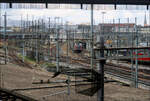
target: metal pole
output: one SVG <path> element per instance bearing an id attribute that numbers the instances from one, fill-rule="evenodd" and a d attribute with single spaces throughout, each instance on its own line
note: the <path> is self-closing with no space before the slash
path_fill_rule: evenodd
<path id="1" fill-rule="evenodd" d="M 6 36 L 7 24 L 7 13 L 5 11 L 4 20 L 4 36 L 5 46 L 4 44 L 5 48 L 4 46 L 5 50 L 5 64 L 7 64 L 7 51 L 6 40 Z"/>
<path id="2" fill-rule="evenodd" d="M 27 16 L 27 31 L 29 31 L 28 19 L 28 13 Z"/>
<path id="3" fill-rule="evenodd" d="M 106 12 L 102 12 L 102 22 L 104 25 L 104 14 L 106 14 Z"/>
<path id="4" fill-rule="evenodd" d="M 149 33 L 147 33 L 147 47 L 148 47 L 150 42 L 148 41 L 150 40 L 149 37 Z M 150 25 L 150 8 L 149 10 L 149 27 Z M 150 31 L 150 30 L 149 29 L 149 31 Z"/>
<path id="5" fill-rule="evenodd" d="M 35 27 L 36 39 L 36 63 L 40 62 L 39 61 L 39 60 L 38 56 L 39 58 L 38 53 L 38 35 L 37 28 L 37 24 L 39 27 L 39 21 L 38 19 L 38 24 L 36 23 L 36 19 L 35 22 Z M 38 29 L 39 31 L 39 28 Z"/>
<path id="6" fill-rule="evenodd" d="M 21 23 L 20 30 L 21 28 L 20 32 L 22 33 L 22 29 L 23 25 L 22 20 L 22 13 L 21 15 Z"/>
<path id="7" fill-rule="evenodd" d="M 68 31 L 67 32 L 67 55 L 68 61 L 67 59 L 68 63 L 68 68 L 69 66 L 69 45 L 70 39 Z M 70 95 L 70 76 L 68 74 L 68 90 L 67 88 L 68 92 L 68 95 Z M 67 25 L 67 31 L 68 29 L 68 23 Z"/>
<path id="8" fill-rule="evenodd" d="M 131 53 L 130 52 L 131 56 L 131 80 L 133 81 L 131 81 L 134 85 L 134 66 L 133 53 L 133 49 L 130 51 Z M 133 48 L 133 33 L 132 31 L 131 40 L 131 47 Z M 129 17 L 128 19 L 128 24 L 129 22 Z M 129 43 L 130 43 L 130 42 L 129 41 Z"/>
<path id="9" fill-rule="evenodd" d="M 44 32 L 44 19 L 42 17 L 42 23 L 41 21 L 42 26 L 41 24 L 42 28 L 42 32 L 40 33 L 40 37 L 39 50 L 39 61 L 41 61 L 42 57 L 43 59 L 42 54 L 42 42 L 43 40 L 42 35 Z"/>
<path id="10" fill-rule="evenodd" d="M 69 35 L 70 29 L 69 28 L 68 21 L 66 25 L 67 29 L 66 27 L 67 35 L 67 56 L 69 59 L 69 47 L 70 49 L 69 45 L 70 39 Z"/>
<path id="11" fill-rule="evenodd" d="M 97 101 L 104 101 L 104 66 L 105 60 L 100 60 L 98 64 L 98 70 L 101 75 L 100 82 L 101 83 L 97 86 L 100 87 L 98 86 L 102 87 L 98 90 L 97 95 Z M 99 46 L 100 44 L 99 48 L 104 49 L 104 40 L 103 36 L 104 35 L 100 36 L 100 40 L 98 40 Z M 103 58 L 104 56 L 104 50 L 100 50 L 98 54 L 97 54 L 99 59 Z"/>
<path id="12" fill-rule="evenodd" d="M 58 20 L 58 24 L 59 22 L 59 17 L 57 17 L 55 18 L 56 24 L 55 22 L 56 26 L 56 41 L 57 39 L 56 48 L 56 71 L 59 72 L 59 30 L 57 22 L 57 18 Z"/>
<path id="13" fill-rule="evenodd" d="M 75 39 L 76 29 L 74 29 L 73 36 L 73 46 L 74 48 Z"/>
<path id="14" fill-rule="evenodd" d="M 136 60 L 135 63 L 136 61 L 136 65 L 135 78 L 135 87 L 138 88 L 138 50 L 136 48 L 135 52 L 136 50 Z M 136 47 L 138 47 L 138 33 L 137 26 L 135 25 L 136 37 Z M 135 24 L 138 24 L 137 23 L 137 18 L 135 18 Z"/>
<path id="15" fill-rule="evenodd" d="M 113 30 L 114 34 L 113 32 L 113 37 L 115 40 L 115 26 Z M 112 47 L 116 46 L 115 45 L 114 41 L 113 40 Z M 113 26 L 115 23 L 115 19 L 113 19 Z"/>
<path id="16" fill-rule="evenodd" d="M 57 36 L 57 46 L 56 44 L 57 50 L 56 56 L 57 62 L 57 73 L 59 70 L 59 28 L 56 27 L 57 34 L 56 32 Z M 56 25 L 56 26 L 60 27 L 57 25 Z M 59 19 L 58 22 L 59 24 Z"/>
<path id="17" fill-rule="evenodd" d="M 51 26 L 50 23 L 51 19 L 49 17 L 49 32 L 48 37 L 49 35 L 48 40 L 48 51 L 49 61 L 50 59 L 50 53 L 51 55 L 50 50 L 50 43 L 51 45 L 50 38 L 51 38 L 50 35 L 51 32 L 50 31 Z"/>
<path id="18" fill-rule="evenodd" d="M 118 25 L 119 29 L 117 35 L 117 48 L 121 47 L 119 45 L 120 40 L 119 39 L 120 27 L 120 17 L 119 20 L 119 27 Z M 117 63 L 119 63 L 118 59 L 119 53 L 118 49 L 117 51 Z"/>
<path id="19" fill-rule="evenodd" d="M 121 19 L 119 17 L 119 29 L 118 40 L 117 38 L 118 42 L 117 45 L 118 43 L 118 47 L 116 48 L 121 47 L 120 44 L 120 37 L 121 39 L 120 32 L 121 32 L 120 27 L 121 23 Z M 119 54 L 119 53 L 118 52 L 118 54 Z"/>
<path id="20" fill-rule="evenodd" d="M 23 35 L 23 54 L 22 61 L 24 62 L 25 50 L 25 45 L 24 34 Z"/>
<path id="21" fill-rule="evenodd" d="M 24 34 L 22 32 L 22 14 L 21 16 L 21 34 L 23 34 L 23 48 L 22 52 L 23 52 L 22 60 L 24 63 L 24 59 L 25 53 L 24 55 L 25 50 L 24 46 L 25 48 L 25 44 L 24 40 L 25 42 L 24 38 Z"/>
<path id="22" fill-rule="evenodd" d="M 93 69 L 93 55 L 94 57 L 93 50 L 93 4 L 91 4 L 91 69 Z"/>
<path id="23" fill-rule="evenodd" d="M 104 65 L 105 61 L 104 60 L 100 60 L 98 64 L 98 68 L 97 68 L 99 72 L 101 75 L 100 82 L 99 86 L 102 87 L 98 90 L 97 95 L 97 101 L 104 101 Z M 104 49 L 104 25 L 103 27 L 103 32 L 101 34 L 103 35 L 98 36 L 101 38 L 98 38 L 97 42 L 98 42 L 100 46 L 97 47 L 103 49 Z M 104 57 L 104 50 L 100 50 L 97 55 L 98 55 L 99 60 L 100 59 Z M 103 18 L 103 25 L 104 23 L 104 16 L 105 12 L 102 12 L 103 16 L 102 20 Z"/>
<path id="24" fill-rule="evenodd" d="M 128 45 L 125 46 L 129 47 L 130 41 L 130 35 L 128 35 L 127 38 L 128 41 L 126 43 L 126 41 L 124 42 Z M 128 34 L 130 31 L 129 29 L 130 25 L 129 26 L 128 24 L 127 29 Z M 129 18 L 127 18 L 127 23 L 129 24 L 130 22 L 129 23 Z"/>
<path id="25" fill-rule="evenodd" d="M 2 66 L 0 66 L 0 88 L 2 88 Z M 0 15 L 0 27 L 1 25 L 1 14 Z M 1 38 L 0 41 L 2 41 Z M 1 7 L 1 3 L 0 5 Z M 1 12 L 1 8 L 0 11 Z M 1 34 L 1 33 L 0 32 L 0 34 Z"/>

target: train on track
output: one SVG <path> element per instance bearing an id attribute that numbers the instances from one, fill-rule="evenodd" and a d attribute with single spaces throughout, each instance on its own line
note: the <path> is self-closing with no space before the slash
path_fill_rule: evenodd
<path id="1" fill-rule="evenodd" d="M 78 41 L 74 43 L 73 52 L 76 53 L 80 53 L 84 50 L 82 49 L 86 49 L 86 43 L 81 41 Z"/>
<path id="2" fill-rule="evenodd" d="M 150 49 L 139 49 L 137 50 L 138 60 L 139 62 L 145 64 L 143 63 L 148 63 L 149 65 L 150 61 Z M 123 51 L 119 51 L 118 54 L 124 56 L 132 56 L 132 54 L 134 58 L 133 58 L 135 62 L 136 58 L 135 59 L 136 55 L 136 51 L 135 50 L 133 51 L 129 50 L 125 50 Z M 131 59 L 124 59 L 127 61 L 131 61 Z"/>
<path id="3" fill-rule="evenodd" d="M 150 63 L 150 49 L 144 49 L 146 50 L 140 49 L 142 50 L 138 50 L 138 61 L 148 63 Z M 136 54 L 136 52 L 133 52 L 134 57 Z"/>

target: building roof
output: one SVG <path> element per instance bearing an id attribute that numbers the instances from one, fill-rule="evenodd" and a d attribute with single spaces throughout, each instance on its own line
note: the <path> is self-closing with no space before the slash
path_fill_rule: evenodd
<path id="1" fill-rule="evenodd" d="M 138 28 L 150 28 L 150 26 L 146 25 L 148 26 L 138 26 Z"/>
<path id="2" fill-rule="evenodd" d="M 140 5 L 150 5 L 150 0 L 0 0 L 0 3 L 55 3 L 70 4 L 112 4 L 116 5 L 117 4 L 125 4 Z"/>
<path id="3" fill-rule="evenodd" d="M 102 23 L 98 25 L 103 26 L 118 27 L 124 27 L 125 26 L 134 27 L 135 24 L 133 23 L 128 23 L 130 24 L 126 23 L 119 23 L 121 24 L 117 23 L 114 24 L 110 23 Z"/>

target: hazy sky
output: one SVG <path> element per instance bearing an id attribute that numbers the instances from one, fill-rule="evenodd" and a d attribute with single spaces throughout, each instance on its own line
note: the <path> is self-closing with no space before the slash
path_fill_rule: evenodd
<path id="1" fill-rule="evenodd" d="M 64 21 L 68 21 L 72 23 L 73 24 L 90 23 L 90 19 L 91 15 L 90 10 L 72 9 L 5 9 L 1 10 L 1 15 L 3 15 L 5 11 L 9 15 L 8 18 L 8 24 L 10 20 L 15 20 L 19 21 L 21 18 L 21 14 L 22 16 L 22 17 L 25 21 L 27 18 L 27 14 L 29 20 L 36 19 L 43 19 L 47 22 L 49 17 L 53 18 L 57 16 L 58 17 L 62 17 Z M 94 10 L 94 23 L 97 24 L 101 22 L 102 22 L 102 12 L 106 12 L 104 20 L 106 21 L 104 22 L 113 22 L 112 18 L 113 19 L 121 19 L 121 22 L 127 22 L 127 18 L 130 18 L 130 22 L 134 22 L 135 17 L 137 17 L 137 23 L 143 25 L 144 21 L 145 11 L 146 13 L 148 25 L 149 23 L 149 11 L 145 10 Z M 115 20 L 115 22 L 118 22 L 118 20 Z M 3 20 L 3 16 L 2 19 L 0 20 Z"/>

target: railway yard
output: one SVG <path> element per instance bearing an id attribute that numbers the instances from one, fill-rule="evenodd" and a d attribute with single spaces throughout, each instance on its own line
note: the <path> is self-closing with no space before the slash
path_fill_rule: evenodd
<path id="1" fill-rule="evenodd" d="M 41 1 L 37 0 L 2 0 L 0 3 L 0 101 L 150 101 L 150 8 L 149 10 L 150 1 L 145 2 L 137 0 L 134 2 L 126 0 L 119 1 L 113 0 L 94 0 L 96 1 L 88 0 L 45 0 Z M 143 10 L 136 10 L 141 7 Z M 148 8 L 146 10 L 142 7 Z"/>
<path id="2" fill-rule="evenodd" d="M 18 46 L 18 42 L 21 43 L 23 42 L 19 39 L 18 41 L 10 40 L 7 41 L 7 49 L 2 47 L 0 50 L 0 55 L 1 63 L 0 68 L 1 80 L 0 82 L 2 90 L 4 90 L 2 94 L 2 100 L 13 99 L 19 99 L 20 95 L 22 101 L 24 97 L 27 101 L 33 100 L 38 101 L 47 101 L 51 100 L 56 101 L 97 101 L 97 94 L 93 93 L 95 95 L 89 96 L 88 93 L 84 94 L 77 93 L 84 88 L 88 88 L 94 84 L 89 84 L 89 81 L 85 81 L 93 79 L 90 75 L 94 75 L 88 70 L 91 68 L 91 58 L 89 52 L 85 49 L 81 51 L 74 51 L 69 42 L 61 41 L 59 43 L 59 48 L 57 47 L 57 43 L 53 43 L 51 39 L 51 44 L 47 44 L 40 42 L 39 46 L 35 50 L 36 44 L 34 47 L 34 40 L 38 43 L 35 39 L 28 41 L 28 39 L 25 40 L 26 44 L 25 48 Z M 108 60 L 107 59 L 104 68 L 104 83 L 104 87 L 105 91 L 104 93 L 105 101 L 150 101 L 150 70 L 149 65 L 139 64 L 138 67 L 138 83 L 135 79 L 136 64 L 131 65 L 131 61 L 117 60 L 113 60 L 107 56 Z M 93 67 L 96 71 L 97 66 L 96 64 L 101 60 L 93 58 Z M 61 72 L 57 75 L 56 69 L 59 67 Z M 135 84 L 138 84 L 138 88 L 134 88 Z M 26 57 L 24 55 L 26 50 Z M 91 93 L 91 91 L 87 91 Z M 4 44 L 6 43 L 2 42 Z"/>
<path id="3" fill-rule="evenodd" d="M 67 94 L 67 92 L 61 94 L 50 96 L 51 94 L 63 91 L 67 91 L 67 84 L 65 83 L 47 83 L 48 81 L 46 80 L 54 81 L 61 80 L 65 80 L 67 79 L 67 75 L 70 75 L 71 79 L 71 80 L 75 80 L 75 77 L 70 74 L 63 73 L 57 77 L 56 78 L 52 78 L 53 75 L 56 67 L 51 66 L 48 70 L 46 67 L 42 65 L 45 62 L 41 62 L 41 63 L 36 65 L 32 62 L 26 61 L 22 62 L 22 58 L 17 54 L 17 50 L 10 47 L 8 57 L 8 61 L 7 65 L 4 65 L 5 58 L 3 49 L 0 49 L 1 59 L 1 87 L 9 90 L 18 94 L 21 94 L 28 97 L 38 101 L 47 101 L 51 100 L 58 101 L 96 101 L 97 97 L 96 98 L 96 93 L 94 96 L 90 97 L 76 93 L 76 86 L 74 82 L 70 84 L 71 88 L 70 95 Z M 132 75 L 133 75 L 130 68 L 131 64 L 128 62 L 119 61 L 119 64 L 117 61 L 113 60 L 112 62 L 108 61 L 105 65 L 105 76 L 109 82 L 104 83 L 105 95 L 105 101 L 149 101 L 150 99 L 150 85 L 149 70 L 150 72 L 149 66 L 139 66 L 139 89 L 134 88 L 132 85 Z M 65 55 L 67 50 L 66 44 L 63 44 L 61 48 L 64 52 L 63 51 L 64 56 L 59 57 L 59 64 L 65 71 L 65 68 L 69 66 L 70 69 L 81 68 L 90 68 L 90 59 L 88 58 L 81 58 L 80 55 L 82 54 L 74 54 L 70 49 L 68 53 L 69 58 L 69 62 Z M 51 59 L 51 61 L 54 65 L 56 63 L 55 59 L 57 58 L 55 57 Z M 34 84 L 34 82 L 42 82 L 47 82 L 45 83 Z M 94 65 L 94 68 L 96 68 L 96 65 Z M 52 47 L 53 49 L 57 47 Z M 66 64 L 66 60 L 68 61 Z M 120 65 L 115 65 L 118 64 Z"/>
<path id="4" fill-rule="evenodd" d="M 11 90 L 11 91 L 19 93 L 32 98 L 39 101 L 46 101 L 52 100 L 59 101 L 96 101 L 96 95 L 92 97 L 88 97 L 83 95 L 77 94 L 76 95 L 74 85 L 71 89 L 71 96 L 66 95 L 68 94 L 63 94 L 47 97 L 46 96 L 45 100 L 43 98 L 44 96 L 49 95 L 55 92 L 63 91 L 63 90 L 67 89 L 66 87 L 62 88 L 52 88 L 55 86 L 61 86 L 65 84 L 43 84 L 41 84 L 35 85 L 31 83 L 34 81 L 46 80 L 52 77 L 53 73 L 51 73 L 39 68 L 30 69 L 27 67 L 25 67 L 19 66 L 15 64 L 9 63 L 9 64 L 2 67 L 1 70 L 1 71 L 3 74 L 2 79 L 3 77 L 3 82 L 1 82 L 4 88 Z M 149 90 L 137 89 L 132 87 L 126 86 L 118 82 L 111 82 L 109 83 L 105 83 L 105 100 L 108 101 L 149 101 L 150 99 Z M 62 80 L 63 78 L 65 81 L 66 76 L 64 75 L 62 75 L 57 78 L 58 79 Z M 36 89 L 31 89 L 33 88 L 38 88 Z M 52 80 L 56 80 L 54 79 L 49 79 Z M 73 79 L 75 78 L 70 78 Z M 40 88 L 42 89 L 37 89 Z"/>

